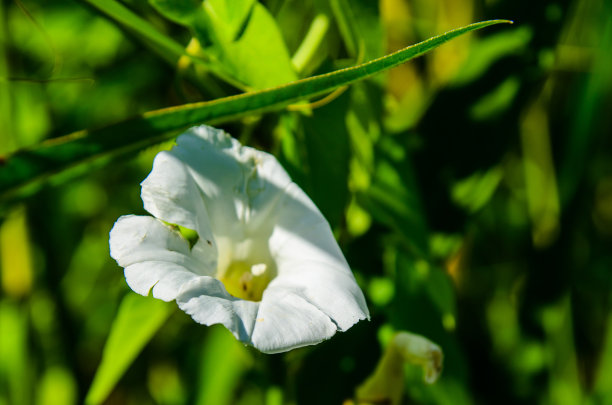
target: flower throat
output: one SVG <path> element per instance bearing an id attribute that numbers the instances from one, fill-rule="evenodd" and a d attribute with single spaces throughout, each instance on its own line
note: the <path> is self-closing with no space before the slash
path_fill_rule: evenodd
<path id="1" fill-rule="evenodd" d="M 223 282 L 228 293 L 235 297 L 251 301 L 261 301 L 264 291 L 271 279 L 271 273 L 267 264 L 263 263 L 250 264 L 244 261 L 233 261 L 218 279 Z"/>

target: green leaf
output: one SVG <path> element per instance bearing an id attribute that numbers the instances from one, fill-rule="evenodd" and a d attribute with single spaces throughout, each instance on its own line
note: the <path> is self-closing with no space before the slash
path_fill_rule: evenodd
<path id="1" fill-rule="evenodd" d="M 316 13 L 313 2 L 309 1 L 298 2 L 294 1 L 279 1 L 274 14 L 275 19 L 290 53 L 293 54 L 302 42 L 307 33 L 312 20 Z M 268 8 L 273 9 L 275 5 L 268 2 Z"/>
<path id="2" fill-rule="evenodd" d="M 264 6 L 255 0 L 208 0 L 203 3 L 197 0 L 150 0 L 151 5 L 166 18 L 190 28 L 194 36 L 202 47 L 208 63 L 215 73 L 223 72 L 222 78 L 232 78 L 229 82 L 242 88 L 246 85 L 251 88 L 260 89 L 294 81 L 297 77 L 281 34 L 276 22 Z"/>
<path id="3" fill-rule="evenodd" d="M 341 36 L 343 40 L 349 56 L 356 57 L 358 54 L 359 43 L 360 39 L 351 7 L 347 0 L 330 0 L 330 6 L 332 10 Z"/>
<path id="4" fill-rule="evenodd" d="M 348 202 L 348 182 L 350 149 L 350 141 L 346 126 L 345 119 L 348 109 L 349 95 L 345 93 L 335 101 L 317 110 L 313 116 L 304 118 L 305 144 L 308 155 L 308 162 L 312 184 L 310 195 L 317 204 L 333 227 L 339 225 Z"/>
<path id="5" fill-rule="evenodd" d="M 247 23 L 250 24 L 249 19 L 257 0 L 206 0 L 205 7 L 213 23 L 215 24 L 218 31 L 225 40 L 231 41 L 236 39 Z"/>
<path id="6" fill-rule="evenodd" d="M 386 159 L 381 159 L 375 171 L 371 185 L 367 191 L 357 193 L 358 201 L 376 220 L 395 230 L 402 236 L 405 243 L 420 257 L 427 257 L 429 253 L 428 242 L 428 231 L 423 210 L 421 204 L 420 196 L 416 186 L 412 168 L 404 159 L 400 162 L 392 162 Z"/>
<path id="7" fill-rule="evenodd" d="M 185 50 L 182 45 L 176 42 L 172 39 L 161 33 L 148 22 L 144 20 L 120 3 L 114 0 L 84 0 L 102 12 L 120 23 L 136 34 L 147 40 L 153 47 L 157 51 L 167 60 L 173 63 L 177 61 L 179 57 L 186 54 Z"/>
<path id="8" fill-rule="evenodd" d="M 116 384 L 129 366 L 166 320 L 171 313 L 173 305 L 159 300 L 130 293 L 122 301 L 117 316 L 114 321 L 102 355 L 102 360 L 86 398 L 86 404 L 100 404 L 107 398 Z"/>
<path id="9" fill-rule="evenodd" d="M 204 7 L 207 17 L 204 28 L 202 25 L 193 27 L 196 35 L 205 30 L 205 39 L 212 42 L 211 46 L 204 48 L 207 53 L 214 54 L 223 69 L 234 78 L 252 88 L 259 89 L 283 84 L 297 79 L 288 51 L 276 22 L 265 7 L 258 2 L 246 0 L 237 1 L 223 0 L 207 0 Z M 206 44 L 202 38 L 198 37 L 201 44 Z"/>
<path id="10" fill-rule="evenodd" d="M 172 21 L 176 22 L 176 23 L 188 26 L 194 23 L 202 9 L 202 0 L 149 0 L 149 3 L 161 14 Z"/>
<path id="11" fill-rule="evenodd" d="M 0 381 L 2 381 L 2 393 L 0 397 L 0 404 L 5 397 L 11 403 L 31 403 L 33 399 L 34 382 L 32 378 L 32 360 L 33 356 L 29 351 L 28 319 L 25 309 L 12 300 L 4 299 L 0 301 L 0 324 L 2 328 L 0 335 Z"/>
<path id="12" fill-rule="evenodd" d="M 491 20 L 466 26 L 429 39 L 386 56 L 357 66 L 301 80 L 273 88 L 210 101 L 190 104 L 148 112 L 134 118 L 98 129 L 80 131 L 61 138 L 50 140 L 31 148 L 18 151 L 12 155 L 0 160 L 0 199 L 15 198 L 32 191 L 42 181 L 71 169 L 105 157 L 138 150 L 170 138 L 186 127 L 202 123 L 215 124 L 232 120 L 252 114 L 281 109 L 292 103 L 322 94 L 363 79 L 396 66 L 425 53 L 460 35 L 495 24 L 510 22 L 506 20 Z"/>
<path id="13" fill-rule="evenodd" d="M 234 399 L 242 376 L 247 371 L 253 366 L 254 361 L 248 349 L 241 343 L 234 338 L 232 334 L 221 325 L 215 325 L 209 328 L 206 340 L 202 348 L 202 354 L 199 360 L 200 368 L 199 378 L 197 382 L 198 387 L 195 404 L 200 405 L 205 405 L 209 404 L 222 405 L 235 403 Z"/>
<path id="14" fill-rule="evenodd" d="M 500 168 L 495 167 L 484 172 L 475 172 L 468 177 L 457 182 L 453 187 L 451 192 L 453 201 L 458 205 L 464 208 L 469 212 L 473 213 L 479 210 L 486 205 L 494 193 L 503 177 L 503 173 Z"/>
<path id="15" fill-rule="evenodd" d="M 335 19 L 348 51 L 349 55 L 367 60 L 384 55 L 383 41 L 379 39 L 385 36 L 378 2 L 374 2 L 370 0 L 331 0 L 330 4 L 333 10 Z M 355 47 L 353 55 L 351 52 L 351 46 Z M 346 31 L 348 30 L 354 31 L 353 33 Z"/>
<path id="16" fill-rule="evenodd" d="M 160 32 L 151 24 L 120 3 L 114 0 L 84 0 L 114 20 L 120 23 L 144 42 L 149 47 L 161 56 L 168 63 L 175 65 L 181 56 L 187 57 L 192 62 L 205 70 L 213 73 L 223 80 L 241 89 L 241 83 L 239 83 L 211 61 L 198 57 L 186 52 L 184 46 Z M 201 7 L 194 8 L 197 0 L 152 0 L 154 6 L 162 14 L 172 21 L 184 24 L 190 24 L 198 15 L 197 10 L 201 10 Z"/>
<path id="17" fill-rule="evenodd" d="M 486 37 L 472 44 L 468 58 L 452 81 L 452 85 L 465 85 L 482 76 L 492 64 L 504 57 L 512 54 L 522 52 L 534 35 L 530 26 L 525 25 L 521 27 L 511 30 L 506 30 Z"/>
<path id="18" fill-rule="evenodd" d="M 295 69 L 299 72 L 301 76 L 305 76 L 316 70 L 319 66 L 328 56 L 328 47 L 331 42 L 327 34 L 330 28 L 330 17 L 324 12 L 318 14 L 314 17 L 308 30 L 304 37 L 302 42 L 292 57 L 292 62 Z"/>

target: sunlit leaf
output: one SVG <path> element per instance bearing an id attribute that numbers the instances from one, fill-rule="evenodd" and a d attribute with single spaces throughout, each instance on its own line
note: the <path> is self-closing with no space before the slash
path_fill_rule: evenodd
<path id="1" fill-rule="evenodd" d="M 56 366 L 52 366 L 46 370 L 38 386 L 37 399 L 36 403 L 42 405 L 71 405 L 77 403 L 77 387 L 75 379 L 68 369 Z"/>
<path id="2" fill-rule="evenodd" d="M 202 11 L 202 0 L 149 0 L 150 4 L 161 14 L 167 18 L 177 23 L 185 25 L 192 25 Z"/>
<path id="3" fill-rule="evenodd" d="M 462 180 L 456 183 L 452 189 L 452 197 L 455 202 L 470 212 L 474 212 L 480 209 L 488 202 L 495 191 L 502 178 L 503 174 L 500 168 L 495 167 L 483 173 L 477 172 Z"/>
<path id="4" fill-rule="evenodd" d="M 292 58 L 293 65 L 297 71 L 302 77 L 310 74 L 316 70 L 327 57 L 329 52 L 329 48 L 334 46 L 334 41 L 327 35 L 330 30 L 330 18 L 328 12 L 319 12 L 313 19 L 299 47 L 294 54 Z"/>
<path id="5" fill-rule="evenodd" d="M 274 19 L 263 5 L 258 2 L 246 1 L 215 0 L 205 2 L 205 8 L 208 18 L 207 33 L 213 45 L 204 50 L 216 54 L 219 61 L 227 72 L 240 81 L 253 88 L 261 89 L 289 82 L 298 78 L 292 67 L 287 49 Z"/>
<path id="6" fill-rule="evenodd" d="M 102 359 L 86 398 L 86 404 L 100 404 L 105 400 L 126 370 L 166 320 L 171 313 L 173 306 L 166 302 L 148 297 L 142 297 L 130 292 L 123 300 L 113 324 L 103 352 Z"/>
<path id="7" fill-rule="evenodd" d="M 245 346 L 239 342 L 226 330 L 217 326 L 211 328 L 202 350 L 200 373 L 198 384 L 197 399 L 195 403 L 199 405 L 215 404 L 220 405 L 231 404 L 234 396 L 236 387 L 242 374 L 252 366 L 253 360 Z"/>
<path id="8" fill-rule="evenodd" d="M 507 110 L 511 106 L 513 101 L 519 90 L 520 82 L 515 77 L 510 77 L 504 81 L 490 92 L 482 97 L 474 104 L 470 107 L 470 116 L 475 121 L 480 121 L 492 118 Z"/>
<path id="9" fill-rule="evenodd" d="M 33 383 L 31 376 L 30 355 L 27 344 L 29 337 L 27 325 L 27 317 L 23 308 L 19 308 L 16 304 L 7 300 L 2 300 L 0 303 L 0 325 L 2 328 L 2 333 L 0 333 L 0 380 L 2 388 L 0 392 L 0 400 L 7 398 L 8 403 L 31 403 L 32 399 Z"/>
<path id="10" fill-rule="evenodd" d="M 210 0 L 203 2 L 191 0 L 150 0 L 151 4 L 166 18 L 188 27 L 202 48 L 203 54 L 215 71 L 222 71 L 247 87 L 259 89 L 286 83 L 297 78 L 280 32 L 274 19 L 263 5 L 254 0 Z"/>
<path id="11" fill-rule="evenodd" d="M 241 31 L 246 28 L 245 24 L 251 24 L 250 15 L 254 12 L 253 8 L 257 2 L 256 0 L 206 0 L 205 7 L 209 13 L 214 24 L 216 24 L 220 34 L 228 41 L 236 40 L 241 35 Z"/>

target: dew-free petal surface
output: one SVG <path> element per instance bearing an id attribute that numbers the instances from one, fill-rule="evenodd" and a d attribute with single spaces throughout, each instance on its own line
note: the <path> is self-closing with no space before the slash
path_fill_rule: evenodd
<path id="1" fill-rule="evenodd" d="M 260 303 L 251 301 L 242 300 L 232 296 L 228 293 L 220 281 L 211 277 L 200 277 L 184 285 L 180 295 L 176 298 L 178 306 L 197 322 L 205 325 L 222 324 L 233 333 L 236 338 L 245 343 L 251 344 L 251 337 L 257 313 Z"/>
<path id="2" fill-rule="evenodd" d="M 152 217 L 131 215 L 121 217 L 115 224 L 110 234 L 110 253 L 120 266 L 125 267 L 125 275 L 127 283 L 135 292 L 146 296 L 153 288 L 153 296 L 168 301 L 173 299 L 177 296 L 182 284 L 201 275 L 213 272 L 208 263 L 200 261 L 190 251 L 188 242 L 175 231 L 160 221 Z"/>
<path id="3" fill-rule="evenodd" d="M 316 344 L 333 336 L 338 331 L 345 331 L 358 321 L 369 317 L 365 300 L 326 220 L 313 202 L 289 177 L 287 173 L 272 155 L 242 145 L 222 131 L 203 126 L 191 129 L 177 138 L 177 145 L 170 151 L 161 152 L 155 159 L 152 171 L 142 183 L 142 197 L 146 209 L 157 218 L 130 216 L 120 218 L 111 232 L 111 254 L 125 270 L 126 279 L 133 291 L 165 300 L 176 299 L 178 306 L 197 322 L 205 325 L 222 324 L 239 340 L 267 353 L 281 352 L 308 345 Z M 270 271 L 271 281 L 265 288 L 260 302 L 244 300 L 230 295 L 223 283 L 225 271 L 234 263 L 248 271 L 253 266 L 263 266 Z M 200 238 L 192 247 L 169 223 L 195 230 Z"/>

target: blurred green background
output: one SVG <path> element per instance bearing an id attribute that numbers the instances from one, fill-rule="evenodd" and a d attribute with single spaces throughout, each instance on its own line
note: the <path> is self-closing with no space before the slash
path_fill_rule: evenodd
<path id="1" fill-rule="evenodd" d="M 1 0 L 0 5 L 0 155 L 78 130 L 106 125 L 149 110 L 239 93 L 246 88 L 261 88 L 366 61 L 459 26 L 486 19 L 513 19 L 514 25 L 496 26 L 459 38 L 414 61 L 357 84 L 327 103 L 250 117 L 222 127 L 244 143 L 273 152 L 326 215 L 366 297 L 373 318 L 321 344 L 278 355 L 263 355 L 236 342 L 225 328 L 200 326 L 175 309 L 107 398 L 107 404 L 339 404 L 352 397 L 356 388 L 370 375 L 393 331 L 406 330 L 423 335 L 442 346 L 446 369 L 435 386 L 424 385 L 420 368 L 406 366 L 405 404 L 612 404 L 612 196 L 612 1 L 440 0 L 267 0 L 249 24 L 247 48 L 219 51 L 218 60 L 228 77 L 222 78 L 174 57 L 147 38 L 96 8 L 97 1 Z M 143 214 L 139 183 L 150 170 L 155 153 L 172 145 L 168 143 L 128 156 L 122 156 L 54 182 L 26 199 L 2 205 L 0 231 L 0 404 L 81 404 L 92 382 L 120 302 L 129 292 L 121 270 L 108 253 L 108 232 L 120 214 Z M 164 36 L 195 50 L 190 31 L 162 10 L 164 1 L 131 0 L 122 2 Z M 216 5 L 228 3 L 228 15 L 244 1 L 206 0 Z"/>

